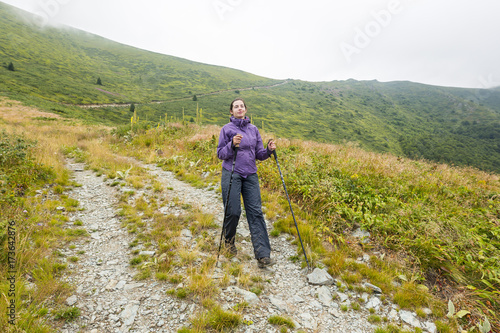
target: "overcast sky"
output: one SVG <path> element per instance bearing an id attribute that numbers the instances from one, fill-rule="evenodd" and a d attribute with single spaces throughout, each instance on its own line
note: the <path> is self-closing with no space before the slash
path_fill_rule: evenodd
<path id="1" fill-rule="evenodd" d="M 500 31 L 500 0 L 231 0 L 5 0 L 1 1 L 40 15 L 38 24 L 66 24 L 126 44 L 153 51 L 205 63 L 240 69 L 254 74 L 277 79 L 291 78 L 312 81 L 327 81 L 348 79 L 389 81 L 404 80 L 444 86 L 487 88 L 500 85 L 500 46 L 498 35 Z"/>

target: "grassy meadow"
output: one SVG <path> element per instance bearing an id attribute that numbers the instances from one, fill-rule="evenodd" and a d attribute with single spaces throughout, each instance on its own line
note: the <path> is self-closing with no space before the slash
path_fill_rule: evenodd
<path id="1" fill-rule="evenodd" d="M 354 145 L 336 145 L 281 138 L 277 140 L 279 160 L 306 248 L 313 265 L 326 266 L 332 275 L 345 282 L 348 289 L 361 290 L 361 281 L 368 281 L 382 288 L 385 297 L 403 308 L 422 312 L 421 308 L 429 307 L 441 333 L 456 329 L 459 325 L 471 332 L 479 332 L 476 326 L 486 318 L 497 328 L 499 324 L 500 249 L 499 198 L 500 185 L 498 176 L 469 168 L 462 168 L 364 151 Z M 146 179 L 135 166 L 125 178 L 124 173 L 130 166 L 127 156 L 154 163 L 172 171 L 195 186 L 217 188 L 220 176 L 220 161 L 214 156 L 220 127 L 215 125 L 204 126 L 193 122 L 162 123 L 152 127 L 140 118 L 136 123 L 115 128 L 83 124 L 78 121 L 39 111 L 4 98 L 0 103 L 1 157 L 0 163 L 2 195 L 0 211 L 2 251 L 1 291 L 6 296 L 8 291 L 8 223 L 14 220 L 16 229 L 16 298 L 19 328 L 29 331 L 49 332 L 69 310 L 62 303 L 72 289 L 58 278 L 67 269 L 58 253 L 58 248 L 70 246 L 74 239 L 86 237 L 84 232 L 69 231 L 65 226 L 68 218 L 56 208 L 62 206 L 71 211 L 79 207 L 64 192 L 73 185 L 64 166 L 67 155 L 85 162 L 97 173 L 140 189 L 149 181 L 159 196 L 147 206 L 140 197 L 130 206 L 126 193 L 121 205 L 124 226 L 137 236 L 134 246 L 141 243 L 150 248 L 153 240 L 162 244 L 160 253 L 175 249 L 183 263 L 195 259 L 175 241 L 175 236 L 190 218 L 199 221 L 198 233 L 213 226 L 212 218 L 193 210 L 187 218 L 159 218 L 149 209 L 161 203 L 162 186 Z M 258 164 L 266 216 L 274 225 L 273 236 L 283 233 L 296 234 L 275 162 L 270 160 Z M 172 291 L 178 298 L 197 292 L 208 311 L 198 317 L 200 327 L 207 327 L 201 319 L 223 314 L 214 301 L 218 285 L 202 285 L 203 277 L 209 275 L 214 261 L 208 260 L 199 269 L 190 271 L 190 289 Z M 168 258 L 163 266 L 144 265 L 142 257 L 130 264 L 138 265 L 138 279 L 152 277 L 175 282 L 177 278 L 169 273 L 175 263 Z M 351 232 L 360 226 L 372 234 L 368 243 L 360 243 L 351 237 Z M 145 224 L 138 214 L 154 218 L 156 231 L 151 234 L 144 233 Z M 6 298 L 0 298 L 0 326 L 7 327 Z M 468 310 L 468 315 L 446 317 L 450 299 L 457 310 Z M 370 267 L 358 264 L 355 259 L 364 252 L 371 254 Z M 257 291 L 265 287 L 248 275 L 248 287 Z M 227 275 L 242 273 L 239 267 L 227 267 Z M 263 141 L 275 136 L 270 132 L 262 130 Z M 298 243 L 297 255 L 290 260 L 304 260 Z M 205 239 L 199 248 L 210 249 L 210 240 Z"/>
<path id="2" fill-rule="evenodd" d="M 299 140 L 278 139 L 278 154 L 303 237 L 314 263 L 324 262 L 332 274 L 356 282 L 366 279 L 377 284 L 403 308 L 433 307 L 436 314 L 448 312 L 436 300 L 446 302 L 451 299 L 457 309 L 469 310 L 472 314 L 459 319 L 460 324 L 470 329 L 485 316 L 498 322 L 499 303 L 500 224 L 498 220 L 500 205 L 498 197 L 500 185 L 498 176 L 469 168 L 462 168 L 364 151 L 354 146 L 324 144 Z M 207 126 L 200 128 L 195 124 L 170 123 L 157 128 L 145 129 L 138 126 L 131 132 L 120 128 L 133 156 L 163 165 L 197 186 L 215 186 L 220 176 L 220 163 L 214 155 L 219 126 Z M 293 224 L 274 161 L 267 161 L 259 164 L 266 216 L 272 221 L 277 232 L 295 233 Z M 372 265 L 386 272 L 380 274 L 357 265 L 348 258 L 356 258 L 361 251 L 383 251 L 387 262 L 372 257 Z M 373 233 L 369 244 L 359 244 L 349 236 L 358 226 Z M 415 296 L 423 291 L 430 293 L 422 299 Z M 264 141 L 274 136 L 263 130 Z M 154 153 L 159 149 L 166 155 L 159 157 Z"/>

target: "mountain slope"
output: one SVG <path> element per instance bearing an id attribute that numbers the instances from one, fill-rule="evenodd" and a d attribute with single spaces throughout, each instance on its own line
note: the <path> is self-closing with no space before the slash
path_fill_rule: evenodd
<path id="1" fill-rule="evenodd" d="M 248 86 L 272 84 L 276 81 L 236 70 L 193 62 L 183 59 L 142 50 L 107 40 L 101 37 L 71 28 L 37 27 L 30 15 L 0 2 L 0 63 L 6 65 L 12 62 L 16 71 L 2 71 L 3 80 L 0 84 L 0 91 L 12 91 L 41 97 L 54 101 L 75 104 L 121 102 L 132 101 L 136 102 L 176 98 L 201 93 Z M 102 82 L 102 86 L 96 84 L 98 77 Z"/>
<path id="2" fill-rule="evenodd" d="M 95 109 L 79 108 L 77 104 L 136 103 L 141 121 L 148 120 L 153 125 L 163 121 L 181 120 L 223 125 L 228 119 L 228 103 L 237 96 L 245 98 L 249 107 L 249 115 L 255 124 L 279 136 L 323 142 L 355 144 L 367 150 L 460 165 L 472 166 L 489 171 L 500 172 L 500 89 L 472 89 L 440 87 L 408 82 L 347 81 L 315 82 L 288 80 L 283 84 L 278 81 L 227 68 L 202 64 L 175 57 L 153 53 L 117 43 L 76 29 L 47 27 L 42 29 L 33 24 L 29 14 L 0 3 L 0 41 L 0 62 L 6 68 L 0 68 L 0 94 L 64 115 L 112 125 L 129 124 L 131 115 L 127 108 L 106 107 Z M 11 62 L 15 71 L 6 69 Z M 197 108 L 201 108 L 204 112 L 197 114 Z M 96 84 L 99 78 L 103 85 Z"/>

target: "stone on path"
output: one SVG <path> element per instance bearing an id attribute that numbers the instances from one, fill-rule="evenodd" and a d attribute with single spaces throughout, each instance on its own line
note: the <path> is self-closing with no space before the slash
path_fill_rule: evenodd
<path id="1" fill-rule="evenodd" d="M 399 315 L 402 321 L 414 327 L 421 328 L 420 322 L 419 321 L 412 312 L 404 310 L 400 310 L 402 311 L 399 311 Z"/>
<path id="2" fill-rule="evenodd" d="M 332 295 L 328 287 L 324 286 L 323 286 L 319 288 L 317 292 L 318 298 L 321 303 L 326 306 L 330 306 L 333 300 L 332 297 Z"/>
<path id="3" fill-rule="evenodd" d="M 334 280 L 332 276 L 324 269 L 315 268 L 312 273 L 308 274 L 307 276 L 309 284 L 316 285 L 332 285 L 334 284 Z"/>
<path id="4" fill-rule="evenodd" d="M 72 296 L 66 299 L 66 304 L 69 306 L 73 306 L 77 301 L 77 297 L 76 295 L 72 295 Z"/>
<path id="5" fill-rule="evenodd" d="M 137 312 L 139 308 L 139 304 L 135 303 L 129 303 L 125 308 L 120 314 L 120 318 L 122 319 L 123 323 L 123 325 L 127 326 L 131 326 L 133 323 L 137 314 Z"/>

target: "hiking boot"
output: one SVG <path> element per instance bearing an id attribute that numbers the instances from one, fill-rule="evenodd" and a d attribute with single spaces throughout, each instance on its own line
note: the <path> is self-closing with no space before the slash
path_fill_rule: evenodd
<path id="1" fill-rule="evenodd" d="M 258 258 L 258 267 L 260 268 L 264 268 L 272 266 L 277 262 L 268 257 Z"/>

